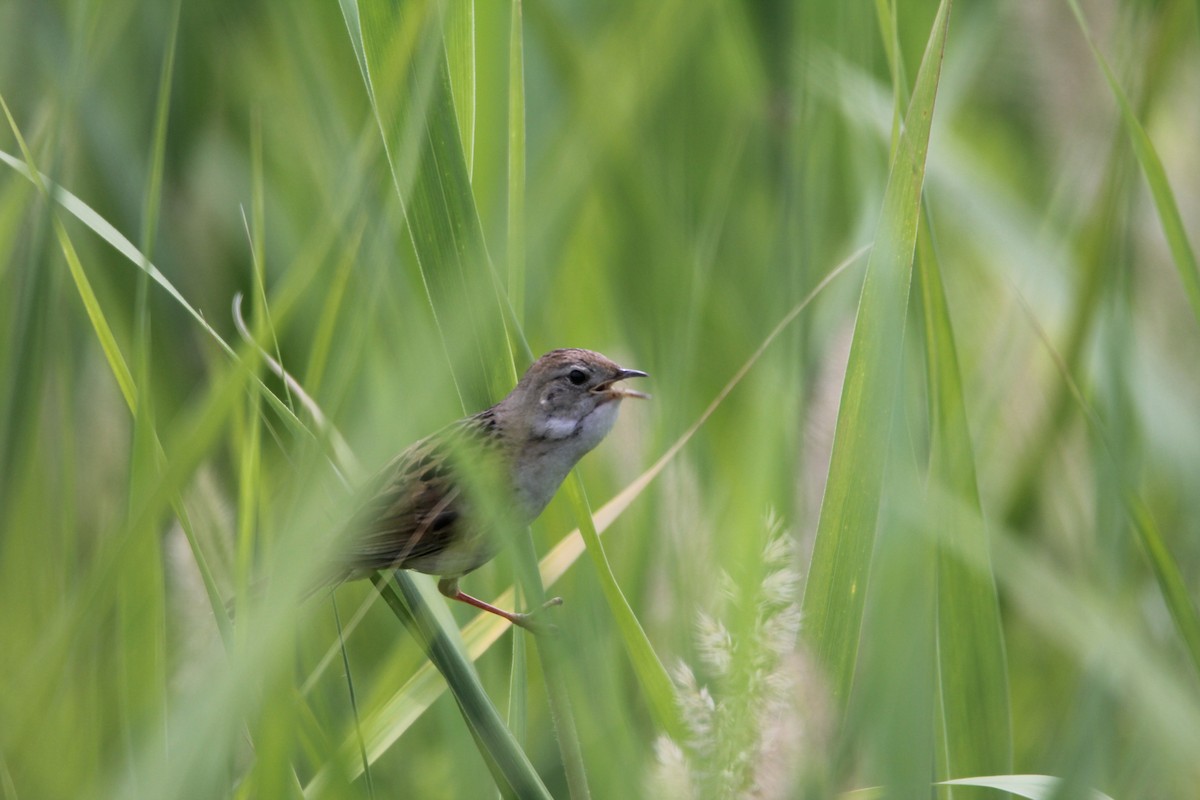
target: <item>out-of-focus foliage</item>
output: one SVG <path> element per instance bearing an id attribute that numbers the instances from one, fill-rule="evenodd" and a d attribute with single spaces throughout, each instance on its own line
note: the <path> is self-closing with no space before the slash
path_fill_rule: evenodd
<path id="1" fill-rule="evenodd" d="M 1061 798 L 1097 789 L 1115 798 L 1191 796 L 1200 776 L 1200 686 L 1191 635 L 1200 583 L 1200 327 L 1189 303 L 1186 255 L 1200 240 L 1200 10 L 1188 0 L 1082 2 L 1080 12 L 1137 126 L 1130 123 L 1067 2 L 959 3 L 951 11 L 925 166 L 922 216 L 893 397 L 844 405 L 892 415 L 876 451 L 884 476 L 861 592 L 861 636 L 849 669 L 832 677 L 805 619 L 760 677 L 751 668 L 763 614 L 750 598 L 770 595 L 772 575 L 808 578 L 851 338 L 870 305 L 858 306 L 866 258 L 835 279 L 769 349 L 670 465 L 603 534 L 611 569 L 661 663 L 697 678 L 684 692 L 694 711 L 711 681 L 737 736 L 667 749 L 654 707 L 590 559 L 580 557 L 554 587 L 561 656 L 548 682 L 534 641 L 465 633 L 484 687 L 553 796 L 567 796 L 569 782 L 546 688 L 568 702 L 593 797 L 638 796 L 672 768 L 695 793 L 737 784 L 792 798 L 889 785 L 898 797 L 978 763 L 1061 777 Z M 386 26 L 370 28 L 383 56 L 368 90 L 351 35 L 359 2 L 0 0 L 0 92 L 37 168 L 139 247 L 223 339 L 238 347 L 230 301 L 240 291 L 254 335 L 302 382 L 367 470 L 505 388 L 507 363 L 481 364 L 472 336 L 496 319 L 518 320 L 535 354 L 559 346 L 590 346 L 651 374 L 652 403 L 626 404 L 616 431 L 580 467 L 593 508 L 617 494 L 681 435 L 780 320 L 847 254 L 878 239 L 883 198 L 938 3 L 648 2 L 401 3 Z M 346 662 L 328 598 L 294 603 L 352 502 L 325 457 L 333 449 L 290 391 L 244 346 L 235 362 L 174 298 L 8 162 L 0 183 L 0 797 L 485 797 L 496 790 L 480 747 L 413 638 L 364 583 L 337 590 Z M 761 753 L 762 735 L 787 735 L 788 768 L 761 757 L 714 777 L 696 753 Z M 405 220 L 449 219 L 454 208 L 478 214 L 478 230 L 454 229 L 441 259 Z M 532 530 L 541 556 L 577 526 L 576 506 L 559 497 Z M 463 580 L 468 591 L 491 599 L 515 581 L 509 554 Z M 214 619 L 233 593 L 249 598 L 223 636 Z M 998 626 L 963 647 L 956 628 L 989 618 Z M 783 549 L 762 519 L 773 508 L 796 546 Z M 462 175 L 421 158 L 462 148 Z M 471 614 L 429 595 L 434 612 L 466 625 Z M 3 123 L 0 150 L 23 162 L 16 131 Z M 1161 166 L 1149 190 L 1141 127 Z M 481 281 L 450 281 L 454 251 Z M 449 187 L 444 205 L 423 207 L 433 186 Z M 1165 187 L 1183 228 L 1161 216 Z M 430 98 L 442 95 L 455 112 L 436 119 Z M 992 790 L 956 787 L 954 797 L 1000 796 Z M 726 653 L 738 680 L 718 681 Z M 376 109 L 398 109 L 406 132 Z"/>

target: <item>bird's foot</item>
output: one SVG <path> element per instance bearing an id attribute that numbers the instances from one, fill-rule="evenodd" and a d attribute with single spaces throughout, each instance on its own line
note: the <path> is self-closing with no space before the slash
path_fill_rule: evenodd
<path id="1" fill-rule="evenodd" d="M 558 628 L 552 623 L 536 617 L 549 607 L 562 605 L 563 599 L 557 596 L 547 600 L 537 608 L 527 612 L 510 612 L 467 594 L 458 589 L 456 580 L 444 579 L 437 585 L 442 594 L 451 599 L 463 602 L 507 620 L 512 624 L 523 628 L 535 634 L 554 634 Z"/>

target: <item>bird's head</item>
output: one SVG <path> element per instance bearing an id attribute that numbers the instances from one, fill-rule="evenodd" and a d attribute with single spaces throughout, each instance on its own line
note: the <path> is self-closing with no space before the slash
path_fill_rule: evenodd
<path id="1" fill-rule="evenodd" d="M 582 349 L 561 349 L 549 352 L 536 361 L 526 372 L 505 403 L 511 401 L 517 406 L 531 436 L 540 439 L 554 440 L 578 437 L 585 452 L 599 442 L 612 427 L 621 400 L 627 397 L 648 398 L 645 394 L 628 389 L 618 384 L 625 379 L 647 376 L 645 372 L 623 368 L 599 353 Z"/>

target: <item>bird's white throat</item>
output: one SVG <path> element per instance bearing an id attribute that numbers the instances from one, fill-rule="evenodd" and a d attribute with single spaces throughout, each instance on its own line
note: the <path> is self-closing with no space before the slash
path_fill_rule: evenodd
<path id="1" fill-rule="evenodd" d="M 534 424 L 534 434 L 540 438 L 558 440 L 576 436 L 583 449 L 581 455 L 596 446 L 612 428 L 616 419 L 619 403 L 614 401 L 608 401 L 597 406 L 581 420 L 573 416 L 548 416 Z"/>
<path id="2" fill-rule="evenodd" d="M 614 426 L 620 402 L 616 400 L 610 400 L 599 405 L 583 419 L 577 434 L 580 439 L 584 449 L 580 454 L 581 456 L 595 447 L 609 432 Z"/>
<path id="3" fill-rule="evenodd" d="M 579 423 L 575 418 L 567 416 L 550 416 L 535 426 L 535 434 L 542 438 L 551 439 L 563 439 L 573 434 Z"/>
<path id="4" fill-rule="evenodd" d="M 564 416 L 550 416 L 535 423 L 533 433 L 544 440 L 531 451 L 526 451 L 516 469 L 516 480 L 519 506 L 531 519 L 541 512 L 568 473 L 583 456 L 597 445 L 614 426 L 620 402 L 610 401 L 597 406 L 581 420 Z"/>

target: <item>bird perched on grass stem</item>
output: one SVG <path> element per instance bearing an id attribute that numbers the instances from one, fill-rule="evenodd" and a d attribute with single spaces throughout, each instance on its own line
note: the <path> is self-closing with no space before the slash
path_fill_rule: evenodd
<path id="1" fill-rule="evenodd" d="M 492 559 L 500 548 L 493 511 L 506 516 L 509 525 L 526 526 L 543 511 L 572 467 L 612 430 L 622 398 L 648 396 L 616 385 L 624 379 L 647 376 L 644 372 L 623 368 L 599 353 L 581 349 L 553 350 L 536 361 L 503 400 L 486 410 L 452 424 L 406 449 L 380 472 L 373 494 L 351 522 L 347 544 L 336 580 L 364 578 L 379 570 L 402 568 L 439 576 L 438 588 L 442 594 L 500 616 L 519 626 L 531 627 L 530 615 L 505 611 L 460 591 L 457 580 Z"/>

